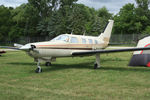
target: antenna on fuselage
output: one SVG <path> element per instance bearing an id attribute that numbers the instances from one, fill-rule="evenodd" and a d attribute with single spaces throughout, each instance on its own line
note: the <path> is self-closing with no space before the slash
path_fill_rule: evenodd
<path id="1" fill-rule="evenodd" d="M 86 34 L 86 29 L 83 34 L 84 37 Z"/>
<path id="2" fill-rule="evenodd" d="M 73 35 L 73 31 L 72 29 L 71 35 Z"/>

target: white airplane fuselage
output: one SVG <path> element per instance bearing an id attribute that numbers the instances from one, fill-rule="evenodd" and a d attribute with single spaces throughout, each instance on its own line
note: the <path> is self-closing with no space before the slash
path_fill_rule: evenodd
<path id="1" fill-rule="evenodd" d="M 33 45 L 35 46 L 34 51 L 30 50 L 28 53 L 31 57 L 38 58 L 45 58 L 49 59 L 53 57 L 68 57 L 72 56 L 72 52 L 78 52 L 92 50 L 97 50 L 106 48 L 109 42 L 104 41 L 98 37 L 87 36 L 77 35 L 64 34 L 57 37 L 57 38 L 50 41 L 45 42 L 41 42 L 26 44 L 29 45 Z M 64 37 L 64 41 L 63 39 L 58 40 L 56 39 L 60 37 Z"/>

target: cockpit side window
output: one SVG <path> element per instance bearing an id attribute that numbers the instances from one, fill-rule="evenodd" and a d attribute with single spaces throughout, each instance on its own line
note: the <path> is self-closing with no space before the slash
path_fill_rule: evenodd
<path id="1" fill-rule="evenodd" d="M 82 44 L 86 44 L 86 39 L 83 39 L 82 37 Z"/>
<path id="2" fill-rule="evenodd" d="M 93 43 L 92 39 L 88 39 L 89 43 L 89 44 L 93 44 Z"/>
<path id="3" fill-rule="evenodd" d="M 75 37 L 71 37 L 71 41 L 69 42 L 74 43 L 78 43 L 78 39 Z"/>
<path id="4" fill-rule="evenodd" d="M 95 44 L 98 44 L 98 42 L 99 41 L 95 40 Z"/>
<path id="5" fill-rule="evenodd" d="M 53 41 L 58 41 L 56 40 L 60 41 L 63 41 L 68 42 L 69 40 L 69 36 L 65 35 L 61 35 L 57 37 L 52 40 Z"/>

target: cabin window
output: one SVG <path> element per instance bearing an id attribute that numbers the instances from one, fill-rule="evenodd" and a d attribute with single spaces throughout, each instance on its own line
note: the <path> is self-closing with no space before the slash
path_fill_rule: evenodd
<path id="1" fill-rule="evenodd" d="M 71 43 L 78 43 L 78 39 L 75 37 L 71 37 Z"/>
<path id="2" fill-rule="evenodd" d="M 56 40 L 60 41 L 63 41 L 68 42 L 69 38 L 69 36 L 65 35 L 61 35 L 57 37 L 52 40 L 53 41 L 58 41 Z"/>
<path id="3" fill-rule="evenodd" d="M 95 44 L 98 44 L 98 42 L 99 41 L 95 40 Z"/>
<path id="4" fill-rule="evenodd" d="M 82 39 L 82 43 L 85 44 L 86 44 L 86 39 Z"/>
<path id="5" fill-rule="evenodd" d="M 89 44 L 93 44 L 93 43 L 92 39 L 88 39 L 89 43 Z"/>

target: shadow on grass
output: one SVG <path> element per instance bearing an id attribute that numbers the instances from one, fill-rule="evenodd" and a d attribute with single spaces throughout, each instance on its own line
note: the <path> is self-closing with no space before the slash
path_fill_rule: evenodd
<path id="1" fill-rule="evenodd" d="M 150 68 L 142 67 L 128 67 L 124 68 L 118 67 L 111 67 L 111 65 L 106 67 L 105 66 L 100 68 L 101 69 L 93 69 L 93 61 L 90 61 L 90 62 L 75 64 L 51 64 L 53 65 L 46 68 L 43 68 L 44 65 L 43 64 L 41 65 L 43 69 L 43 72 L 48 72 L 60 70 L 69 69 L 88 69 L 101 71 L 102 70 L 106 70 L 111 71 L 109 70 L 118 71 L 125 71 L 140 72 L 150 72 Z M 31 68 L 31 66 L 35 66 L 35 70 L 36 68 L 36 63 L 27 63 L 23 62 L 25 63 L 20 62 L 16 62 L 14 63 L 7 63 L 9 64 L 17 66 L 27 66 L 28 68 L 28 64 Z"/>
<path id="2" fill-rule="evenodd" d="M 0 54 L 0 58 L 3 58 L 8 57 L 4 54 Z"/>
<path id="3" fill-rule="evenodd" d="M 150 72 L 150 69 L 142 66 L 140 67 L 132 67 L 130 66 L 129 68 L 129 66 L 125 68 L 117 67 L 102 67 L 99 69 L 97 70 L 106 70 L 110 71 L 108 70 L 119 71 L 123 71 L 121 72 L 126 71 L 140 72 Z"/>
<path id="4" fill-rule="evenodd" d="M 101 62 L 105 62 L 114 61 L 130 61 L 128 59 L 116 58 L 109 58 L 105 59 L 101 59 Z"/>
<path id="5" fill-rule="evenodd" d="M 32 66 L 36 66 L 36 63 L 32 63 L 20 62 L 14 62 L 10 63 L 6 63 L 9 64 L 17 66 L 28 66 L 26 65 Z"/>
<path id="6" fill-rule="evenodd" d="M 48 68 L 42 70 L 45 72 L 55 71 L 59 70 L 70 69 L 93 69 L 90 65 L 92 64 L 88 62 L 88 63 L 72 64 L 69 65 L 65 64 L 54 64 Z"/>
<path id="7" fill-rule="evenodd" d="M 49 68 L 43 69 L 43 72 L 47 72 L 60 70 L 69 69 L 69 68 L 72 69 L 72 68 L 77 69 L 88 69 L 100 71 L 104 70 L 107 71 L 118 71 L 122 72 L 126 71 L 135 72 L 150 72 L 150 69 L 149 68 L 141 67 L 128 67 L 124 68 L 118 67 L 120 68 L 116 67 L 117 68 L 113 67 L 102 67 L 99 69 L 94 69 L 93 66 L 90 66 L 89 63 L 83 63 L 81 64 L 74 64 L 68 65 L 62 64 L 58 65 L 60 64 L 55 64 L 53 65 Z"/>

